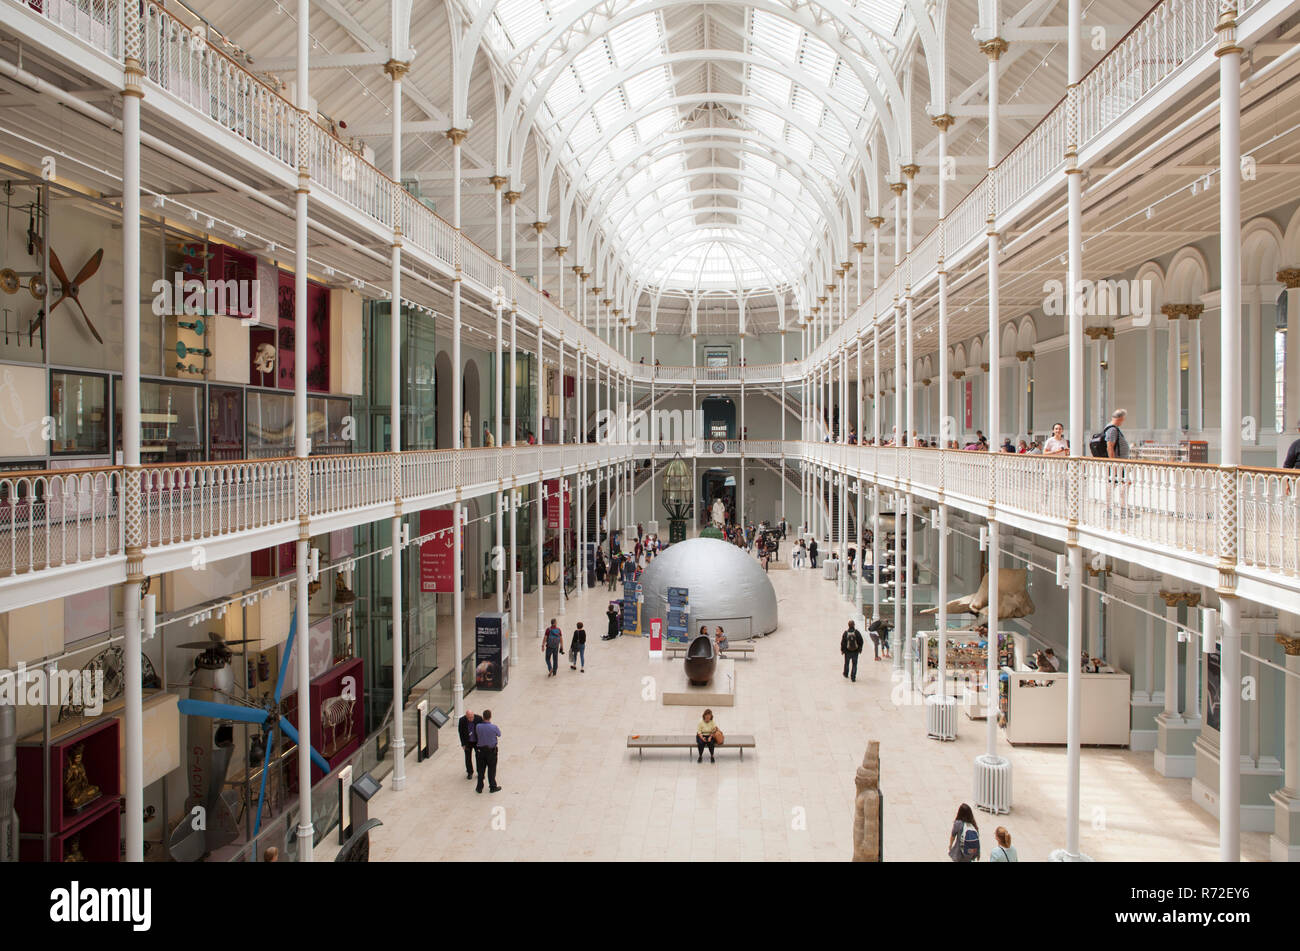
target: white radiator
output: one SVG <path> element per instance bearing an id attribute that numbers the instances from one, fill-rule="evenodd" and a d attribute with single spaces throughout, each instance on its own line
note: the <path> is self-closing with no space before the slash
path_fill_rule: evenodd
<path id="1" fill-rule="evenodd" d="M 1012 770 L 1010 761 L 1002 757 L 986 755 L 977 756 L 975 763 L 974 796 L 977 808 L 995 814 L 1010 813 L 1012 797 Z"/>
<path id="2" fill-rule="evenodd" d="M 928 737 L 946 741 L 956 739 L 957 732 L 956 699 L 952 697 L 939 698 L 936 694 L 926 698 L 926 724 Z"/>

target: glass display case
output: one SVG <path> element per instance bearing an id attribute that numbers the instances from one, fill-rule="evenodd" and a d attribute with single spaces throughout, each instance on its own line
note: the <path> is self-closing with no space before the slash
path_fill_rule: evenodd
<path id="1" fill-rule="evenodd" d="M 251 390 L 247 391 L 246 427 L 248 458 L 276 458 L 294 455 L 293 395 Z M 348 397 L 309 397 L 307 426 L 313 455 L 351 453 L 355 444 L 355 434 L 351 425 L 353 405 Z"/>
<path id="2" fill-rule="evenodd" d="M 293 396 L 288 394 L 248 390 L 246 394 L 246 431 L 247 457 L 251 459 L 275 458 L 293 455 L 294 444 L 293 421 Z"/>
<path id="3" fill-rule="evenodd" d="M 52 370 L 50 377 L 50 406 L 55 428 L 49 447 L 52 455 L 72 455 L 107 454 L 109 450 L 108 409 L 108 377 L 103 375 Z"/>
<path id="4" fill-rule="evenodd" d="M 140 385 L 141 425 L 141 461 L 145 463 L 202 461 L 204 456 L 204 390 L 201 384 L 169 383 L 141 380 Z M 120 377 L 114 380 L 115 433 L 116 449 L 121 452 L 123 383 Z"/>
<path id="5" fill-rule="evenodd" d="M 241 387 L 209 386 L 208 397 L 209 440 L 209 461 L 237 460 L 243 458 L 243 444 L 245 432 L 244 419 L 244 392 Z"/>

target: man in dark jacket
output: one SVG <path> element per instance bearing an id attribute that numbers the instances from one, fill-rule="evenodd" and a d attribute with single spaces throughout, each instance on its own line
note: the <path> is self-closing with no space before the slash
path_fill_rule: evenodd
<path id="1" fill-rule="evenodd" d="M 844 659 L 843 675 L 855 682 L 859 656 L 864 646 L 864 641 L 860 631 L 856 629 L 854 620 L 850 619 L 847 628 L 842 635 L 840 649 Z"/>
<path id="2" fill-rule="evenodd" d="M 808 550 L 810 561 L 810 567 L 814 569 L 817 567 L 818 544 L 815 538 L 809 543 Z"/>
<path id="3" fill-rule="evenodd" d="M 477 718 L 472 710 L 466 709 L 465 713 L 457 722 L 459 738 L 464 752 L 467 779 L 472 779 L 474 775 L 474 752 L 477 744 L 476 737 L 476 730 Z"/>

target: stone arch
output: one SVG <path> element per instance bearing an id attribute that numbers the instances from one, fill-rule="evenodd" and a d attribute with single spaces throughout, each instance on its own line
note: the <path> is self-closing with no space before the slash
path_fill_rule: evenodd
<path id="1" fill-rule="evenodd" d="M 1179 303 L 1199 303 L 1208 288 L 1209 265 L 1203 253 L 1194 247 L 1184 247 L 1175 254 L 1168 268 L 1166 282 L 1166 294 L 1169 301 Z"/>
<path id="2" fill-rule="evenodd" d="M 1241 241 L 1241 266 L 1243 286 L 1275 284 L 1278 270 L 1284 265 L 1282 257 L 1285 238 L 1281 229 L 1271 220 L 1265 217 L 1257 217 L 1249 222 L 1242 230 Z"/>
<path id="3" fill-rule="evenodd" d="M 439 351 L 435 359 L 435 404 L 436 426 L 436 444 L 439 449 L 454 448 L 454 432 L 452 418 L 453 394 L 453 376 L 451 359 L 446 351 Z"/>

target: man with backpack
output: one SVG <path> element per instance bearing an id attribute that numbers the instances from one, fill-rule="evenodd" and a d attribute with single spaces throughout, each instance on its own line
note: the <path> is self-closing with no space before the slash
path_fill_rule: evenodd
<path id="1" fill-rule="evenodd" d="M 842 635 L 840 649 L 844 659 L 843 675 L 855 683 L 859 656 L 864 647 L 864 641 L 860 631 L 856 629 L 854 619 L 849 619 L 847 628 Z"/>
<path id="2" fill-rule="evenodd" d="M 1109 424 L 1099 433 L 1092 436 L 1089 446 L 1091 454 L 1095 457 L 1120 460 L 1127 458 L 1129 453 L 1129 446 L 1121 428 L 1126 419 L 1127 413 L 1126 409 L 1118 408 L 1113 413 Z M 1119 499 L 1120 517 L 1128 517 L 1136 514 L 1129 511 L 1126 506 L 1127 481 L 1123 468 L 1117 468 L 1108 481 L 1119 486 Z"/>
<path id="3" fill-rule="evenodd" d="M 555 676 L 558 669 L 558 659 L 563 650 L 563 644 L 562 633 L 556 624 L 556 620 L 552 618 L 543 638 L 543 649 L 548 670 L 548 676 Z"/>

